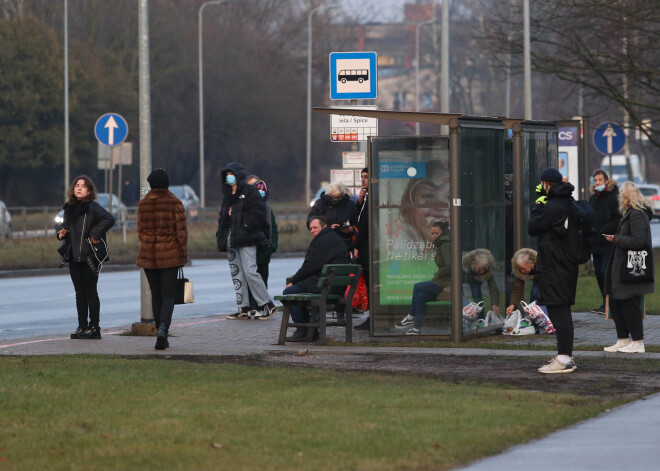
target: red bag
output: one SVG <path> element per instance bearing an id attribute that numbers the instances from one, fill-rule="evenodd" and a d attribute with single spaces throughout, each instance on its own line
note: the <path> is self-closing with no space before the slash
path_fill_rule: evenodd
<path id="1" fill-rule="evenodd" d="M 364 311 L 368 310 L 369 308 L 368 291 L 365 280 L 363 275 L 361 275 L 352 300 L 352 304 L 354 309 Z"/>

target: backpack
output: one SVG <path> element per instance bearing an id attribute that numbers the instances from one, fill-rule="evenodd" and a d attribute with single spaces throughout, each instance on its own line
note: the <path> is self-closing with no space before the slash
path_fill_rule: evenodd
<path id="1" fill-rule="evenodd" d="M 576 264 L 581 264 L 586 262 L 590 259 L 591 253 L 591 238 L 594 231 L 592 227 L 595 211 L 588 201 L 582 200 L 576 200 L 571 198 L 568 205 L 568 216 L 565 222 L 566 235 L 563 241 L 563 252 L 569 262 Z"/>

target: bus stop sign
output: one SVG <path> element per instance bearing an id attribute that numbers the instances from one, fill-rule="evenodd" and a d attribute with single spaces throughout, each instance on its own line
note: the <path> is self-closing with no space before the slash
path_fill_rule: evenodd
<path id="1" fill-rule="evenodd" d="M 330 54 L 330 96 L 332 100 L 347 99 L 375 99 L 377 96 L 377 56 L 375 52 L 334 52 Z"/>

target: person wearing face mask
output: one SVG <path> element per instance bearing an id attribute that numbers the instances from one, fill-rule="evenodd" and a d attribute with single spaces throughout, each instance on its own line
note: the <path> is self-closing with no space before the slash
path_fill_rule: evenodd
<path id="1" fill-rule="evenodd" d="M 605 273 L 611 256 L 611 245 L 605 239 L 602 234 L 615 234 L 622 216 L 619 210 L 619 190 L 615 180 L 609 180 L 608 175 L 604 170 L 598 169 L 593 172 L 594 183 L 591 188 L 593 193 L 589 201 L 595 212 L 593 226 L 595 230 L 594 239 L 591 246 L 594 270 L 603 301 L 599 307 L 591 311 L 600 314 L 605 314 L 605 300 L 604 287 Z"/>
<path id="2" fill-rule="evenodd" d="M 308 215 L 308 220 L 315 216 L 321 216 L 327 221 L 327 225 L 337 233 L 344 242 L 348 250 L 352 255 L 353 249 L 353 236 L 354 230 L 350 222 L 355 211 L 356 205 L 345 192 L 343 186 L 339 183 L 331 183 L 326 186 L 325 190 L 313 205 Z"/>
<path id="3" fill-rule="evenodd" d="M 246 179 L 247 184 L 254 186 L 258 191 L 261 197 L 266 203 L 267 212 L 266 221 L 262 229 L 267 238 L 266 243 L 258 245 L 256 253 L 257 261 L 257 271 L 262 278 L 266 287 L 268 287 L 269 269 L 269 265 L 272 254 L 278 249 L 278 229 L 275 214 L 270 206 L 267 202 L 269 196 L 267 186 L 265 182 L 255 175 L 249 175 Z M 256 301 L 250 290 L 248 289 L 251 310 L 257 310 L 258 306 Z"/>
<path id="4" fill-rule="evenodd" d="M 229 319 L 244 319 L 253 318 L 262 320 L 269 319 L 277 310 L 271 300 L 265 284 L 257 269 L 257 246 L 266 243 L 267 238 L 263 231 L 267 214 L 266 204 L 256 187 L 247 184 L 245 168 L 240 163 L 232 162 L 221 171 L 223 199 L 219 214 L 218 227 L 216 235 L 219 252 L 227 252 L 230 270 L 236 293 L 237 312 L 227 317 Z M 258 305 L 258 310 L 253 312 L 249 304 L 248 286 Z"/>
<path id="5" fill-rule="evenodd" d="M 541 172 L 541 189 L 547 196 L 547 202 L 538 201 L 530 212 L 528 223 L 528 233 L 532 236 L 538 236 L 537 274 L 535 278 L 539 286 L 539 294 L 538 304 L 547 306 L 549 317 L 556 330 L 558 355 L 547 364 L 537 369 L 541 373 L 547 374 L 560 373 L 571 373 L 577 368 L 572 357 L 574 337 L 574 329 L 571 311 L 571 307 L 575 302 L 578 271 L 578 264 L 570 262 L 563 251 L 563 240 L 566 236 L 565 222 L 568 216 L 574 187 L 571 183 L 562 181 L 562 176 L 557 169 L 550 167 Z"/>

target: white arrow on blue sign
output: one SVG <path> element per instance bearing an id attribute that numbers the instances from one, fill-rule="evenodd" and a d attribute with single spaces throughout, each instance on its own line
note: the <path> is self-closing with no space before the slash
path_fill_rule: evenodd
<path id="1" fill-rule="evenodd" d="M 594 145 L 599 152 L 606 155 L 616 154 L 623 149 L 626 140 L 626 136 L 622 128 L 618 124 L 607 122 L 602 124 L 595 130 L 593 138 Z"/>
<path id="2" fill-rule="evenodd" d="M 97 121 L 94 129 L 97 140 L 102 144 L 109 147 L 115 147 L 121 145 L 126 140 L 128 133 L 128 126 L 126 120 L 121 115 L 114 113 L 108 113 L 101 116 Z"/>

